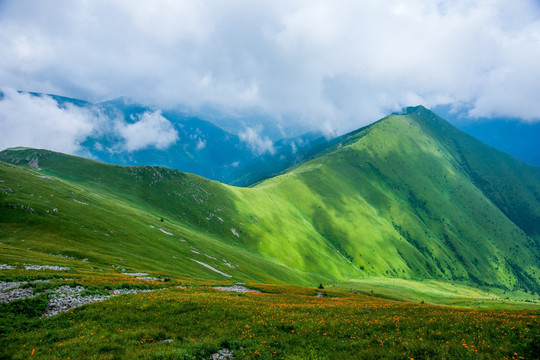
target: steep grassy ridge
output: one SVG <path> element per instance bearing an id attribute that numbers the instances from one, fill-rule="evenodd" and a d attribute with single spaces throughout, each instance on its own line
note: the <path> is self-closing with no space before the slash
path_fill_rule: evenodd
<path id="1" fill-rule="evenodd" d="M 202 266 L 202 262 L 238 279 L 309 284 L 375 276 L 422 280 L 435 279 L 516 290 L 539 291 L 540 169 L 520 162 L 471 138 L 425 109 L 410 108 L 408 114 L 391 116 L 352 134 L 309 161 L 251 188 L 234 188 L 193 175 L 157 167 L 119 167 L 50 152 L 28 149 L 3 151 L 0 160 L 26 167 L 1 164 L 0 173 L 1 187 L 13 190 L 0 192 L 0 207 L 2 226 L 2 262 L 21 261 L 41 253 L 75 254 L 74 258 L 93 257 L 91 263 L 152 270 L 192 277 L 223 279 L 223 275 Z M 28 164 L 41 167 L 40 171 L 29 169 Z"/>
<path id="2" fill-rule="evenodd" d="M 424 108 L 411 108 L 408 114 L 388 117 L 339 144 L 326 154 L 258 186 L 270 194 L 278 194 L 289 199 L 325 239 L 366 274 L 418 279 L 428 278 L 462 280 L 478 284 L 538 291 L 538 228 L 540 224 L 540 169 L 518 161 L 507 155 L 488 147 L 456 129 Z"/>

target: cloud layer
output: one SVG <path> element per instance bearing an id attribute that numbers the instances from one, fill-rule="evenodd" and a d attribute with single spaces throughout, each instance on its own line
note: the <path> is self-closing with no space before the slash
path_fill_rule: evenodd
<path id="1" fill-rule="evenodd" d="M 53 7 L 47 1 L 7 0 L 0 3 L 0 85 L 26 90 L 60 94 L 96 101 L 122 96 L 163 107 L 181 105 L 195 108 L 208 104 L 234 110 L 256 109 L 277 119 L 286 118 L 327 130 L 341 132 L 361 126 L 404 106 L 422 104 L 429 106 L 449 104 L 468 109 L 471 116 L 498 116 L 519 117 L 526 121 L 540 120 L 540 6 L 536 0 L 467 0 L 309 1 L 190 0 L 172 1 L 97 0 L 85 2 L 58 0 Z"/>
<path id="2" fill-rule="evenodd" d="M 72 154 L 79 153 L 82 149 L 79 144 L 96 132 L 103 120 L 89 111 L 69 104 L 65 107 L 60 107 L 55 100 L 49 97 L 39 97 L 24 93 L 19 93 L 12 89 L 2 88 L 3 97 L 0 101 L 0 150 L 8 147 L 25 146 L 29 147 L 49 149 Z"/>

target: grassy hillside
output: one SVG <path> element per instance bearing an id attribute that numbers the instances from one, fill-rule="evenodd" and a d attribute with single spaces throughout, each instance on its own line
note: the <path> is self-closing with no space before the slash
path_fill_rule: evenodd
<path id="1" fill-rule="evenodd" d="M 41 150 L 24 149 L 1 152 L 0 179 L 1 262 L 12 264 L 19 262 L 70 264 L 74 266 L 153 271 L 185 278 L 246 280 L 311 285 L 333 283 L 373 277 L 449 281 L 507 291 L 539 292 L 540 169 L 520 162 L 471 138 L 424 108 L 418 107 L 403 115 L 393 115 L 344 138 L 311 160 L 250 188 L 231 187 L 193 175 L 158 167 L 120 167 Z M 57 254 L 75 258 L 67 260 Z"/>
<path id="2" fill-rule="evenodd" d="M 256 190 L 231 188 L 196 176 L 162 168 L 113 166 L 56 153 L 31 150 L 22 150 L 12 156 L 39 158 L 40 171 L 1 163 L 0 177 L 4 191 L 0 192 L 2 220 L 2 261 L 10 264 L 15 262 L 64 263 L 64 257 L 52 257 L 47 254 L 59 254 L 77 259 L 89 258 L 89 264 L 133 270 L 156 271 L 188 278 L 228 278 L 193 261 L 198 260 L 237 279 L 305 284 L 313 284 L 328 280 L 331 274 L 339 275 L 344 261 L 338 259 L 317 269 L 316 264 L 289 267 L 256 252 L 255 235 L 246 236 L 243 229 L 245 222 L 257 222 L 265 226 L 269 223 L 236 208 L 236 202 L 255 202 L 249 209 L 258 211 L 259 216 L 263 216 L 265 211 L 279 211 L 280 201 L 276 202 L 277 209 L 269 210 L 255 203 L 263 197 Z M 304 252 L 324 253 L 316 243 L 309 243 L 306 238 Z M 294 217 L 294 212 L 281 201 L 282 210 Z M 49 163 L 58 165 L 45 170 Z"/>
<path id="3" fill-rule="evenodd" d="M 458 130 L 426 109 L 420 107 L 411 109 L 408 114 L 388 117 L 336 145 L 324 155 L 291 170 L 285 174 L 257 185 L 267 193 L 287 198 L 332 246 L 361 270 L 359 274 L 419 279 L 461 280 L 473 284 L 538 292 L 539 240 L 537 235 L 540 224 L 540 168 L 528 165 L 483 144 Z"/>

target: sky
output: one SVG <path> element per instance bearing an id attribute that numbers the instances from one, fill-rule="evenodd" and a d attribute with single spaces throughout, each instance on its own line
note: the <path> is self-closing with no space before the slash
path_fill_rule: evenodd
<path id="1" fill-rule="evenodd" d="M 104 128 L 102 115 L 73 108 L 61 108 L 50 98 L 25 97 L 12 90 L 42 92 L 97 102 L 122 97 L 161 109 L 179 108 L 196 110 L 209 106 L 226 114 L 258 113 L 275 122 L 293 122 L 305 127 L 338 134 L 366 125 L 404 107 L 422 104 L 427 107 L 449 106 L 471 119 L 505 117 L 529 123 L 540 121 L 540 1 L 536 0 L 387 0 L 269 1 L 237 0 L 140 0 L 0 0 L 0 88 L 7 96 L 0 100 L 0 148 L 27 140 L 34 147 L 43 134 L 65 138 L 65 145 L 55 145 L 55 149 L 75 152 L 81 139 Z M 141 124 L 130 127 L 120 121 L 104 126 L 126 138 L 125 146 L 134 149 L 146 146 L 165 147 L 176 139 L 159 111 L 136 120 Z M 149 128 L 161 137 L 154 142 L 140 138 Z M 249 139 L 255 124 L 242 132 Z"/>

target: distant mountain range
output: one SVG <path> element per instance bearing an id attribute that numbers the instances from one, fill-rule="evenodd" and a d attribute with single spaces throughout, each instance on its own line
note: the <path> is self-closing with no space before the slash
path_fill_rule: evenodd
<path id="1" fill-rule="evenodd" d="M 433 110 L 460 129 L 482 141 L 489 145 L 494 147 L 530 164 L 540 166 L 540 122 L 527 122 L 516 119 L 501 118 L 489 119 L 485 118 L 475 119 L 469 119 L 466 114 L 452 112 L 445 108 L 437 108 Z"/>
<path id="2" fill-rule="evenodd" d="M 334 139 L 325 137 L 321 132 L 311 132 L 278 140 L 276 130 L 262 127 L 249 133 L 241 133 L 242 125 L 222 115 L 219 122 L 228 124 L 236 130 L 228 130 L 202 118 L 177 110 L 162 110 L 149 106 L 134 103 L 124 98 L 120 98 L 96 104 L 81 100 L 52 95 L 45 95 L 54 99 L 61 108 L 70 105 L 85 109 L 89 109 L 105 117 L 110 124 L 114 123 L 114 119 L 120 118 L 125 124 L 132 125 L 144 118 L 145 114 L 156 114 L 172 124 L 171 130 L 178 133 L 177 139 L 165 147 L 147 146 L 132 149 L 122 146 L 124 140 L 117 131 L 109 129 L 92 134 L 81 143 L 79 155 L 108 163 L 123 165 L 147 165 L 162 166 L 199 175 L 210 179 L 237 186 L 247 186 L 277 174 L 294 165 L 311 158 L 326 148 L 330 147 L 350 134 Z M 505 120 L 472 122 L 463 120 L 443 107 L 441 111 L 459 128 L 492 146 L 531 164 L 540 165 L 540 148 L 537 143 L 540 138 L 540 124 L 530 124 Z M 29 93 L 35 96 L 44 96 L 38 93 Z M 220 118 L 215 113 L 210 118 Z M 257 125 L 257 118 L 252 120 Z"/>
<path id="3" fill-rule="evenodd" d="M 368 277 L 378 277 L 455 282 L 501 291 L 540 292 L 540 168 L 524 163 L 473 138 L 424 107 L 407 108 L 403 114 L 389 116 L 369 126 L 305 151 L 302 162 L 248 188 L 234 187 L 193 175 L 160 167 L 140 166 L 115 166 L 49 151 L 23 148 L 0 152 L 0 224 L 5 252 L 0 259 L 6 262 L 28 258 L 52 261 L 50 255 L 59 252 L 77 259 L 87 259 L 96 267 L 114 267 L 145 271 L 159 271 L 184 277 L 210 279 L 243 279 L 313 285 L 319 282 L 339 282 Z M 220 134 L 219 129 L 188 118 L 184 125 L 187 134 L 203 127 L 205 134 Z"/>
<path id="4" fill-rule="evenodd" d="M 127 149 L 121 146 L 123 140 L 116 131 L 102 131 L 88 137 L 81 145 L 83 156 L 109 163 L 124 165 L 150 165 L 163 166 L 200 175 L 215 180 L 234 185 L 248 185 L 277 173 L 302 160 L 305 153 L 313 147 L 324 143 L 328 140 L 320 133 L 311 132 L 299 136 L 272 141 L 266 134 L 251 133 L 257 138 L 242 138 L 242 134 L 234 133 L 224 129 L 211 122 L 174 110 L 163 111 L 152 107 L 133 103 L 123 98 L 95 104 L 81 100 L 52 95 L 46 95 L 54 99 L 61 108 L 70 105 L 92 110 L 112 123 L 119 117 L 128 124 L 134 124 L 142 119 L 145 114 L 158 114 L 173 124 L 171 130 L 178 132 L 178 139 L 164 149 L 153 146 L 148 146 L 141 149 Z M 257 142 L 266 141 L 262 150 Z M 30 93 L 36 97 L 44 94 Z"/>

